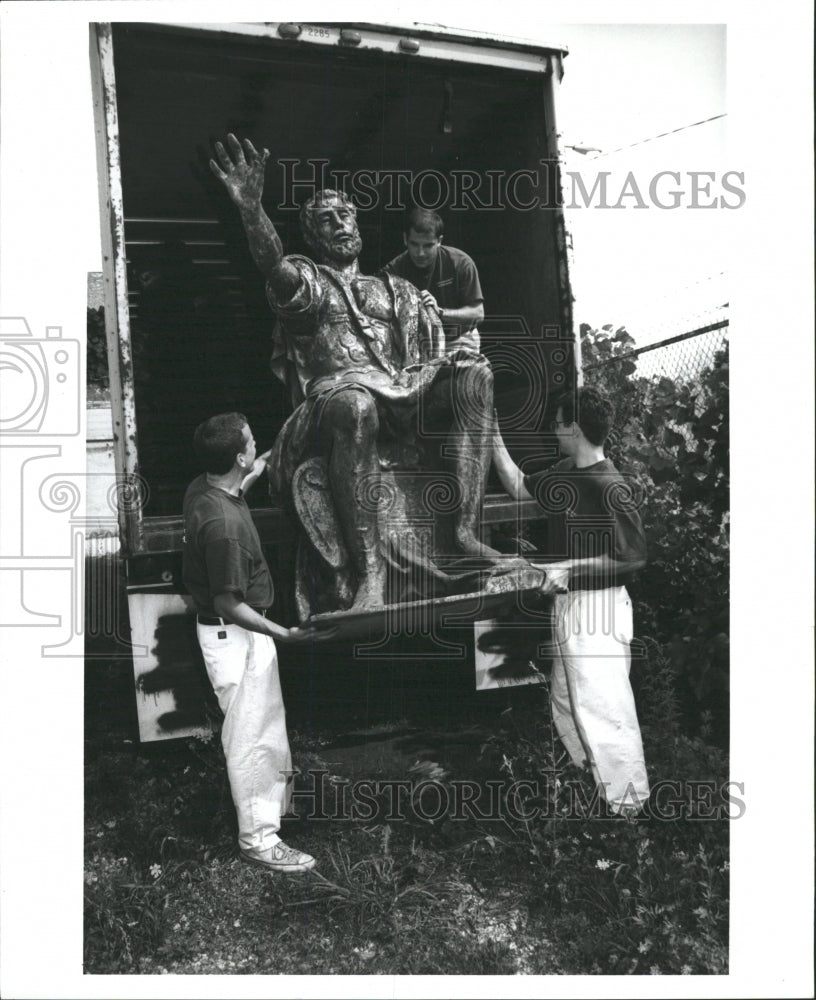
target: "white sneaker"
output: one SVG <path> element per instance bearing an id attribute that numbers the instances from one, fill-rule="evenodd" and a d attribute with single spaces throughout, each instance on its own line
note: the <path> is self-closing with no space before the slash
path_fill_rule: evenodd
<path id="1" fill-rule="evenodd" d="M 270 871 L 285 873 L 294 873 L 306 871 L 314 867 L 316 863 L 315 858 L 304 852 L 291 848 L 282 841 L 279 841 L 270 848 L 258 854 L 252 854 L 241 849 L 238 854 L 244 862 L 261 867 Z"/>

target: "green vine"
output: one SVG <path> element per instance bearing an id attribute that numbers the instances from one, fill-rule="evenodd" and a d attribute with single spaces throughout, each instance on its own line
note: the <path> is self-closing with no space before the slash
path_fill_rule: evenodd
<path id="1" fill-rule="evenodd" d="M 728 712 L 729 530 L 729 430 L 727 345 L 717 352 L 710 367 L 691 378 L 641 377 L 631 353 L 635 342 L 624 328 L 596 330 L 582 326 L 582 355 L 587 383 L 605 388 L 617 405 L 616 425 L 606 452 L 620 469 L 636 477 L 647 498 L 642 512 L 650 555 L 633 594 L 638 605 L 640 633 L 653 636 L 661 644 L 677 676 L 686 715 L 699 721 L 707 712 L 721 741 L 727 738 Z"/>

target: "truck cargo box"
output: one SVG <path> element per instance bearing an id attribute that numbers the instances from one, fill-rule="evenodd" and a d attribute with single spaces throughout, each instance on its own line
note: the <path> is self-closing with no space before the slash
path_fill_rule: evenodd
<path id="1" fill-rule="evenodd" d="M 195 719 L 180 712 L 155 651 L 174 617 L 191 621 L 180 578 L 181 502 L 185 487 L 198 472 L 191 449 L 192 430 L 211 414 L 234 409 L 246 414 L 261 449 L 270 446 L 291 409 L 285 391 L 268 369 L 273 319 L 234 207 L 208 168 L 214 142 L 232 132 L 270 150 L 263 204 L 289 252 L 303 252 L 297 209 L 316 187 L 343 187 L 356 202 L 362 242 L 361 271 L 372 274 L 403 249 L 404 210 L 412 200 L 443 214 L 446 242 L 467 252 L 477 264 L 485 297 L 482 349 L 494 366 L 497 407 L 508 444 L 518 456 L 544 464 L 556 455 L 554 440 L 544 430 L 552 394 L 569 384 L 577 368 L 566 238 L 561 208 L 555 102 L 565 51 L 526 43 L 428 28 L 348 24 L 261 24 L 201 25 L 120 23 L 93 26 L 91 44 L 102 198 L 105 301 L 117 475 L 128 483 L 132 502 L 119 505 L 119 534 L 133 627 L 152 653 L 136 668 L 137 679 L 148 673 L 155 718 L 167 714 L 166 727 L 145 723 L 141 738 L 181 734 Z M 287 581 L 292 561 L 291 528 L 257 485 L 250 502 L 276 580 L 278 621 L 294 623 Z M 498 495 L 487 497 L 485 530 L 517 517 L 516 505 Z M 181 661 L 196 657 L 187 635 Z M 162 690 L 168 702 L 155 708 Z"/>

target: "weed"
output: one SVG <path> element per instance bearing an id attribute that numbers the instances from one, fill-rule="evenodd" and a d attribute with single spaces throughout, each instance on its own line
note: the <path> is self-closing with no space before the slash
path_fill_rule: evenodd
<path id="1" fill-rule="evenodd" d="M 241 864 L 236 856 L 234 819 L 218 739 L 156 748 L 97 748 L 86 764 L 85 970 L 90 973 L 441 974 L 637 974 L 722 973 L 727 971 L 728 822 L 680 820 L 647 824 L 575 817 L 575 802 L 592 802 L 592 776 L 568 764 L 552 729 L 546 683 L 531 689 L 509 692 L 502 711 L 476 729 L 463 717 L 459 764 L 446 741 L 435 742 L 426 731 L 402 766 L 415 784 L 430 780 L 449 788 L 456 778 L 501 778 L 504 791 L 515 781 L 538 781 L 539 797 L 522 801 L 531 811 L 509 810 L 503 799 L 500 818 L 443 815 L 431 824 L 412 809 L 417 797 L 407 795 L 405 821 L 386 821 L 386 809 L 366 821 L 286 819 L 282 836 L 318 857 L 318 868 L 300 876 L 273 876 Z M 651 780 L 672 777 L 718 780 L 727 774 L 727 758 L 700 735 L 687 736 L 673 707 L 672 663 L 655 644 L 647 643 L 638 698 Z M 329 793 L 349 778 L 340 773 L 325 735 L 306 736 L 294 735 L 296 764 L 330 772 Z"/>

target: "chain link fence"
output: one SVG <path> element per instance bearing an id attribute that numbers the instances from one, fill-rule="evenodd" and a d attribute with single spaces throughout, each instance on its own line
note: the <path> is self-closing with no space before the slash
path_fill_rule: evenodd
<path id="1" fill-rule="evenodd" d="M 641 388 L 640 405 L 649 407 L 662 405 L 665 397 L 661 380 L 666 379 L 674 383 L 673 393 L 691 389 L 684 405 L 690 406 L 698 418 L 710 404 L 710 394 L 708 390 L 699 391 L 706 380 L 706 375 L 714 370 L 718 357 L 728 365 L 729 323 L 726 304 L 701 316 L 697 316 L 694 328 L 672 335 L 654 343 L 584 365 L 583 370 L 590 383 L 598 379 L 603 383 L 619 384 L 620 379 L 639 382 Z M 688 449 L 695 450 L 698 445 L 694 427 L 685 420 L 678 423 L 668 414 L 664 414 L 664 427 L 684 439 Z"/>
<path id="2" fill-rule="evenodd" d="M 630 378 L 644 378 L 650 381 L 666 378 L 683 383 L 695 380 L 712 367 L 718 351 L 727 347 L 729 324 L 729 286 L 727 273 L 723 271 L 653 292 L 644 287 L 642 297 L 632 304 L 626 330 L 636 341 L 629 344 L 630 349 L 613 358 L 601 351 L 597 357 L 585 358 L 584 372 L 601 369 L 614 376 L 616 370 L 607 366 L 618 363 Z"/>
<path id="3" fill-rule="evenodd" d="M 636 363 L 636 370 L 632 373 L 633 377 L 652 379 L 667 377 L 677 381 L 691 381 L 713 366 L 715 358 L 720 351 L 727 348 L 729 339 L 729 321 L 726 315 L 715 321 L 661 341 L 585 367 L 584 371 L 588 373 L 608 366 L 630 362 Z"/>

